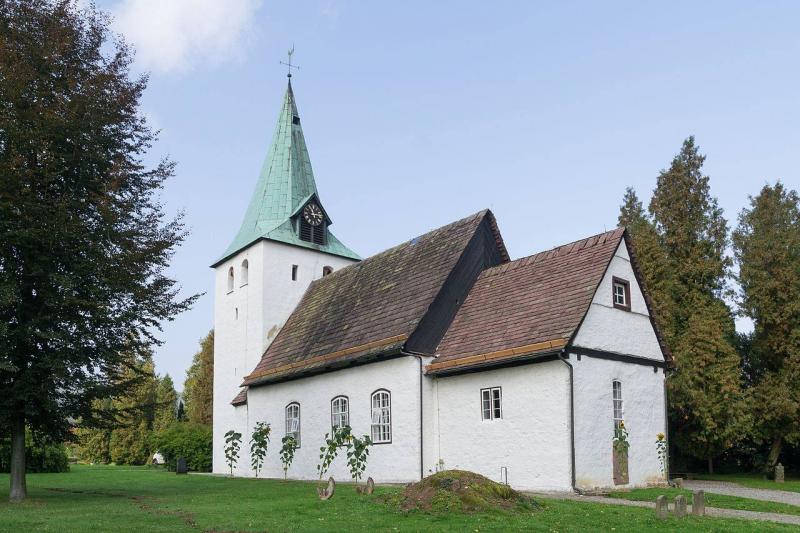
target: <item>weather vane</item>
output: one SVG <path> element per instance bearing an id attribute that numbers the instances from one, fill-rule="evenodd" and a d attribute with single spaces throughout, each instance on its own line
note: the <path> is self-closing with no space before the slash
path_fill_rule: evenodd
<path id="1" fill-rule="evenodd" d="M 288 67 L 288 72 L 287 76 L 290 78 L 292 77 L 292 73 L 291 69 L 293 68 L 299 70 L 300 67 L 292 64 L 292 56 L 295 50 L 294 45 L 288 52 L 288 62 L 279 61 L 281 62 L 279 63 Z"/>

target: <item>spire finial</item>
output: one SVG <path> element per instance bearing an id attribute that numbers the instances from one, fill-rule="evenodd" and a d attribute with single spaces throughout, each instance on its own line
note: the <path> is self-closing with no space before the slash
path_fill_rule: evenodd
<path id="1" fill-rule="evenodd" d="M 292 56 L 295 51 L 294 43 L 291 49 L 289 49 L 287 53 L 288 57 L 288 61 L 286 62 L 280 61 L 280 64 L 285 65 L 288 67 L 287 77 L 290 78 L 292 77 L 292 73 L 291 69 L 293 68 L 299 70 L 300 67 L 292 64 Z"/>

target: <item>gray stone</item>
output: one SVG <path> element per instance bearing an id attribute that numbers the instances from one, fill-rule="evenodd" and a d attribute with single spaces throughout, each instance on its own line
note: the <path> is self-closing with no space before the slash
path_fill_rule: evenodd
<path id="1" fill-rule="evenodd" d="M 696 516 L 705 516 L 705 498 L 703 490 L 696 490 L 693 492 L 692 505 L 692 514 Z"/>
<path id="2" fill-rule="evenodd" d="M 185 458 L 183 456 L 179 456 L 176 462 L 176 474 L 187 474 L 188 471 Z"/>
<path id="3" fill-rule="evenodd" d="M 782 464 L 778 463 L 775 468 L 775 482 L 778 483 L 784 483 L 784 468 Z"/>
<path id="4" fill-rule="evenodd" d="M 317 487 L 318 496 L 322 500 L 329 500 L 334 495 L 336 483 L 333 477 L 329 477 L 329 479 L 325 488 Z"/>
<path id="5" fill-rule="evenodd" d="M 656 509 L 656 519 L 666 519 L 668 516 L 668 504 L 666 496 L 661 495 L 657 497 L 655 511 Z"/>
<path id="6" fill-rule="evenodd" d="M 683 478 L 673 478 L 672 482 L 674 486 L 678 488 L 682 488 L 683 486 Z"/>
<path id="7" fill-rule="evenodd" d="M 686 499 L 683 495 L 680 495 L 675 497 L 674 514 L 676 518 L 684 518 L 687 514 L 687 510 Z"/>

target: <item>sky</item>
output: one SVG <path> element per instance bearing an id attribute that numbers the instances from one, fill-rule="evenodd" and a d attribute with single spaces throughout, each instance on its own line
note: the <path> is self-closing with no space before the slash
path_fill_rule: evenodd
<path id="1" fill-rule="evenodd" d="M 160 197 L 169 213 L 184 212 L 191 235 L 176 253 L 170 271 L 186 294 L 205 293 L 191 310 L 164 325 L 155 359 L 158 372 L 172 375 L 179 389 L 199 341 L 213 327 L 213 263 L 237 232 L 264 159 L 286 87 L 286 50 L 295 46 L 294 62 L 300 66 L 292 81 L 320 195 L 338 238 L 365 257 L 484 208 L 492 209 L 513 259 L 614 228 L 623 192 L 631 185 L 647 204 L 660 169 L 666 168 L 686 137 L 694 134 L 706 160 L 712 190 L 732 227 L 746 202 L 765 184 L 779 179 L 790 188 L 800 188 L 799 146 L 800 4 L 791 2 L 421 2 L 205 0 L 100 0 L 97 5 L 113 14 L 113 28 L 138 50 L 134 70 L 151 75 L 141 110 L 161 133 L 151 160 L 167 155 L 177 162 L 176 174 Z"/>

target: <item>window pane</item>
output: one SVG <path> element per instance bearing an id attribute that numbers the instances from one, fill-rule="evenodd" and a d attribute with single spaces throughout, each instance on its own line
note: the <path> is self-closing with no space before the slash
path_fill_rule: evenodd
<path id="1" fill-rule="evenodd" d="M 493 400 L 493 418 L 501 418 L 501 390 L 498 388 L 492 390 Z"/>

